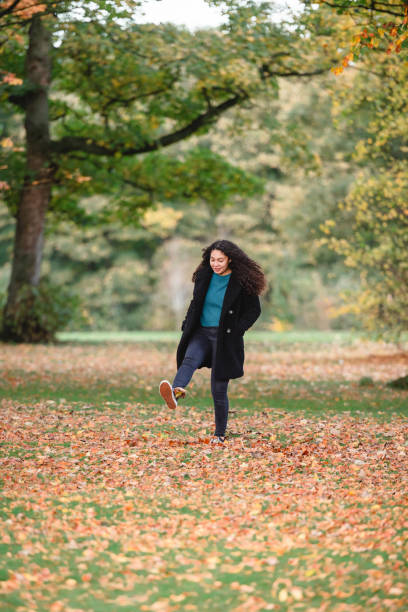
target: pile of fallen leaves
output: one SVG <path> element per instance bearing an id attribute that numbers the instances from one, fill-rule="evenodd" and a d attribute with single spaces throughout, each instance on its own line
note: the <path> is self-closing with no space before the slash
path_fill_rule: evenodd
<path id="1" fill-rule="evenodd" d="M 392 403 L 405 393 L 390 395 L 390 415 L 364 412 L 364 401 L 359 412 L 324 410 L 337 399 L 324 390 L 321 412 L 287 411 L 275 407 L 261 369 L 270 367 L 277 354 L 248 354 L 249 378 L 258 376 L 263 390 L 247 399 L 248 405 L 232 410 L 228 443 L 223 449 L 208 444 L 212 423 L 211 402 L 201 408 L 194 394 L 173 413 L 164 408 L 154 389 L 147 401 L 91 401 L 41 398 L 23 402 L 13 398 L 13 390 L 42 381 L 55 391 L 59 385 L 99 384 L 104 375 L 108 389 L 132 380 L 142 395 L 171 357 L 165 350 L 122 347 L 5 347 L 9 357 L 3 364 L 3 379 L 11 392 L 1 403 L 0 604 L 5 610 L 62 612 L 136 610 L 168 611 L 177 610 L 278 610 L 361 611 L 406 610 L 408 606 L 407 542 L 408 426 L 405 416 L 392 413 Z M 209 381 L 200 373 L 196 391 L 205 395 Z M 320 364 L 314 352 L 315 366 L 322 372 L 328 357 L 323 350 Z M 236 388 L 237 393 L 250 384 L 244 380 Z M 284 387 L 296 397 L 298 387 Z"/>

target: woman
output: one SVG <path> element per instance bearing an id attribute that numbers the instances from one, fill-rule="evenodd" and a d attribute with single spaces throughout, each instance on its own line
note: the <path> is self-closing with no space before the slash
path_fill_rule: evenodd
<path id="1" fill-rule="evenodd" d="M 211 442 L 224 444 L 229 405 L 227 391 L 229 380 L 243 376 L 244 350 L 243 334 L 254 324 L 261 312 L 259 296 L 265 287 L 265 277 L 259 265 L 251 259 L 235 244 L 227 240 L 219 240 L 204 249 L 201 262 L 195 271 L 192 278 L 194 285 L 193 297 L 182 325 L 182 335 L 177 351 L 177 373 L 172 385 L 166 380 L 161 381 L 159 391 L 169 408 L 176 408 L 178 400 L 186 395 L 185 389 L 197 368 L 211 367 L 211 390 L 214 402 L 215 422 L 215 432 Z"/>

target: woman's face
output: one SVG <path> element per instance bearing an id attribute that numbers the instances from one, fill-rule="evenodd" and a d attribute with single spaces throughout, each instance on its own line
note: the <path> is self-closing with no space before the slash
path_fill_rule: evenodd
<path id="1" fill-rule="evenodd" d="M 212 269 L 215 273 L 219 275 L 223 275 L 227 274 L 231 272 L 230 267 L 229 269 L 230 259 L 223 252 L 215 248 L 211 253 L 210 258 L 210 265 Z"/>

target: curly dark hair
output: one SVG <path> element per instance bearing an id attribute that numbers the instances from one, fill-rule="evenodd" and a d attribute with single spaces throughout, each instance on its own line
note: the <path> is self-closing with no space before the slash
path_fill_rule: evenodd
<path id="1" fill-rule="evenodd" d="M 251 295 L 259 295 L 266 289 L 266 279 L 261 267 L 234 243 L 228 240 L 218 240 L 203 249 L 202 260 L 194 272 L 192 279 L 194 283 L 202 271 L 210 269 L 210 258 L 212 250 L 220 250 L 231 260 L 229 266 L 243 288 Z"/>

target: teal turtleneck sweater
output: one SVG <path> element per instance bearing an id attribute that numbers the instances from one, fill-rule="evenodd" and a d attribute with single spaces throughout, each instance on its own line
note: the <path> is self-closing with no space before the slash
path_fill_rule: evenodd
<path id="1" fill-rule="evenodd" d="M 225 293 L 230 279 L 231 273 L 223 276 L 213 273 L 210 282 L 204 302 L 200 320 L 201 327 L 218 327 Z"/>

